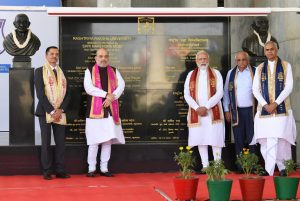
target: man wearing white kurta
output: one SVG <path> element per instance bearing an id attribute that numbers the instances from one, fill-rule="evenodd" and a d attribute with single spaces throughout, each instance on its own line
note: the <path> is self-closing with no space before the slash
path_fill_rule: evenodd
<path id="1" fill-rule="evenodd" d="M 188 145 L 192 147 L 197 145 L 202 160 L 203 170 L 209 165 L 208 154 L 208 145 L 212 146 L 214 158 L 216 160 L 221 158 L 221 149 L 225 146 L 224 141 L 225 133 L 223 113 L 221 103 L 221 99 L 223 95 L 223 82 L 222 77 L 219 71 L 209 67 L 209 56 L 207 52 L 203 51 L 199 51 L 196 56 L 196 61 L 198 68 L 188 74 L 184 86 L 184 97 L 189 106 L 188 119 L 189 134 L 188 141 Z"/>
<path id="2" fill-rule="evenodd" d="M 90 177 L 94 177 L 96 169 L 96 159 L 98 151 L 98 145 L 102 145 L 100 160 L 100 175 L 109 177 L 113 176 L 108 170 L 108 163 L 111 153 L 111 144 L 124 144 L 125 142 L 120 120 L 119 115 L 118 99 L 121 95 L 125 87 L 125 83 L 121 75 L 117 69 L 109 65 L 109 55 L 107 50 L 101 47 L 97 52 L 95 58 L 96 64 L 85 71 L 84 83 L 84 87 L 87 94 L 87 107 L 86 130 L 87 145 L 89 145 L 88 152 L 88 160 L 89 168 L 87 176 Z"/>
<path id="3" fill-rule="evenodd" d="M 293 86 L 293 78 L 291 65 L 287 62 L 282 60 L 277 56 L 278 50 L 276 43 L 271 41 L 266 43 L 264 48 L 265 54 L 268 60 L 258 66 L 254 79 L 253 86 L 253 93 L 258 101 L 258 107 L 254 122 L 254 136 L 252 144 L 260 142 L 262 155 L 265 161 L 265 168 L 269 175 L 273 175 L 274 173 L 275 165 L 277 164 L 281 176 L 286 176 L 284 161 L 290 159 L 291 159 L 291 145 L 295 145 L 296 135 L 296 129 L 295 122 L 290 105 L 289 95 L 291 94 Z"/>

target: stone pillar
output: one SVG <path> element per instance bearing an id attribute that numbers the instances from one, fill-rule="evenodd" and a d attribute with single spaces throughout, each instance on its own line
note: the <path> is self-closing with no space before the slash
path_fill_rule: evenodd
<path id="1" fill-rule="evenodd" d="M 11 68 L 9 74 L 9 98 L 10 102 L 9 109 L 9 130 L 10 134 L 9 139 L 9 145 L 35 145 L 34 138 L 34 68 L 26 67 L 28 68 Z"/>

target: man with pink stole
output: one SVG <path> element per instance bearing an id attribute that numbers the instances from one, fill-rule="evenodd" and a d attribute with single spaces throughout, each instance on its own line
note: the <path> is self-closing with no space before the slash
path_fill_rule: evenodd
<path id="1" fill-rule="evenodd" d="M 190 72 L 187 76 L 184 87 L 184 97 L 189 106 L 188 116 L 187 117 L 189 130 L 188 145 L 192 147 L 197 145 L 202 160 L 203 170 L 209 165 L 208 154 L 208 145 L 212 146 L 213 155 L 215 160 L 220 159 L 222 147 L 225 147 L 224 141 L 225 133 L 223 113 L 221 103 L 221 99 L 223 96 L 223 82 L 222 77 L 219 71 L 210 67 L 209 66 L 209 56 L 207 52 L 203 51 L 199 51 L 196 55 L 196 61 L 198 68 Z"/>
<path id="2" fill-rule="evenodd" d="M 121 75 L 117 69 L 109 65 L 109 54 L 107 50 L 103 48 L 97 50 L 95 58 L 96 63 L 93 67 L 88 67 L 85 72 L 84 83 L 84 87 L 87 94 L 86 132 L 86 136 L 88 147 L 88 157 L 87 161 L 89 166 L 87 177 L 96 177 L 96 159 L 98 151 L 98 147 L 101 143 L 100 168 L 100 175 L 108 177 L 114 176 L 108 171 L 108 164 L 111 153 L 111 144 L 125 144 L 125 140 L 119 115 L 119 106 L 118 99 L 124 91 L 125 83 Z"/>

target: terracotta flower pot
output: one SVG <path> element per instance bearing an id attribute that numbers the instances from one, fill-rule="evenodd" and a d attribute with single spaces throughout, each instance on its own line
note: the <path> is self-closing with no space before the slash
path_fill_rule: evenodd
<path id="1" fill-rule="evenodd" d="M 195 200 L 196 198 L 197 189 L 198 185 L 199 178 L 192 178 L 188 179 L 178 178 L 178 177 L 173 180 L 176 195 L 176 199 L 181 201 L 186 200 Z"/>
<path id="2" fill-rule="evenodd" d="M 248 178 L 240 178 L 239 180 L 243 201 L 261 201 L 262 199 L 264 186 L 265 180 L 263 177 L 250 177 Z"/>

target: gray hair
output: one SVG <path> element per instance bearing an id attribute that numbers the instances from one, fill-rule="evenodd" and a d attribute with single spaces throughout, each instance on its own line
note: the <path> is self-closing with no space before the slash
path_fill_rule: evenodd
<path id="1" fill-rule="evenodd" d="M 209 55 L 206 51 L 202 50 L 201 50 L 199 51 L 198 51 L 196 55 L 196 59 L 198 59 L 198 55 L 202 54 L 206 54 L 209 60 Z"/>
<path id="2" fill-rule="evenodd" d="M 269 41 L 265 43 L 264 48 L 268 45 L 270 44 L 274 44 L 273 45 L 278 51 L 278 46 L 276 42 L 272 41 Z"/>
<path id="3" fill-rule="evenodd" d="M 240 54 L 244 54 L 249 62 L 250 59 L 249 54 L 247 52 L 243 51 L 240 51 L 236 53 L 235 56 L 235 61 L 237 59 L 237 55 Z"/>
<path id="4" fill-rule="evenodd" d="M 100 50 L 105 50 L 109 56 L 109 53 L 107 49 L 102 47 L 100 48 L 96 51 L 96 57 L 98 53 Z"/>

